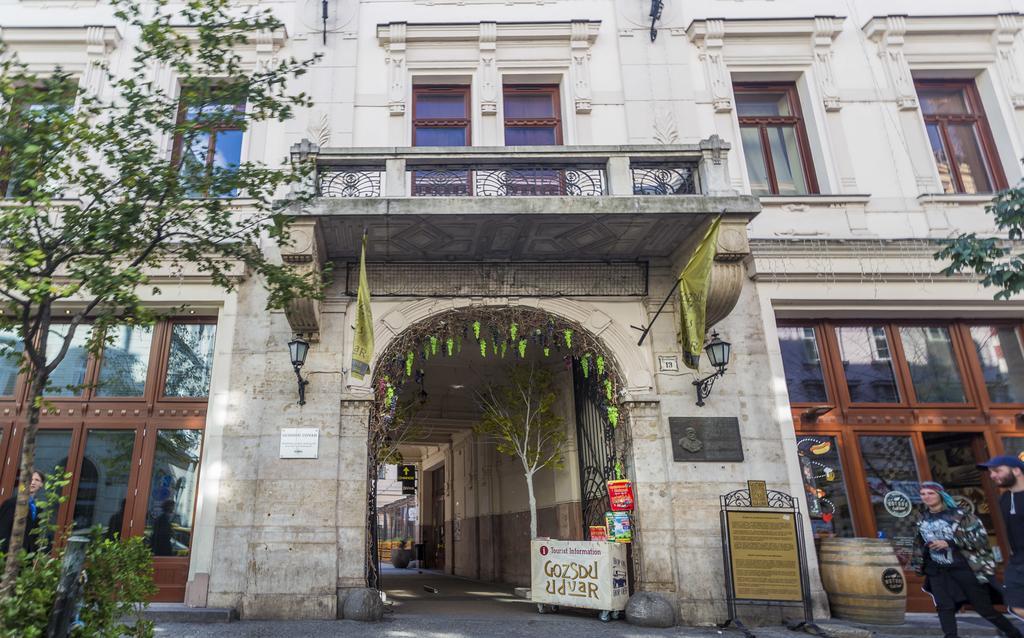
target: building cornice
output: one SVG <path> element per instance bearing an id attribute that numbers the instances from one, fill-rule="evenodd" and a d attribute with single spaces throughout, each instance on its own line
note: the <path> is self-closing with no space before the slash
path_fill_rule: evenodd
<path id="1" fill-rule="evenodd" d="M 701 46 L 707 38 L 737 38 L 756 39 L 760 38 L 781 39 L 786 38 L 821 37 L 833 39 L 841 33 L 844 16 L 815 16 L 811 17 L 777 18 L 754 18 L 730 19 L 720 18 L 694 19 L 686 29 L 687 39 Z"/>
<path id="2" fill-rule="evenodd" d="M 386 47 L 398 44 L 421 42 L 439 43 L 457 41 L 479 41 L 481 32 L 481 25 L 485 22 L 465 23 L 414 23 L 392 22 L 377 25 L 377 38 L 380 45 Z M 495 41 L 566 41 L 582 39 L 591 44 L 596 40 L 601 22 L 594 20 L 580 20 L 559 22 L 495 22 L 496 31 L 492 36 Z"/>

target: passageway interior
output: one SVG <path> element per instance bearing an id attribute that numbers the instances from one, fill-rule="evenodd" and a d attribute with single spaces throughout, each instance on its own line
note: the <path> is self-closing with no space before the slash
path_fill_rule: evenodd
<path id="1" fill-rule="evenodd" d="M 541 470 L 534 476 L 539 535 L 563 539 L 582 539 L 583 531 L 574 406 L 572 361 L 551 352 L 547 357 L 538 346 L 523 355 L 511 350 L 488 351 L 484 357 L 474 343 L 449 357 L 435 356 L 424 363 L 401 391 L 402 401 L 414 400 L 408 423 L 400 429 L 394 444 L 400 458 L 390 461 L 414 465 L 417 477 L 415 495 L 404 494 L 397 479 L 397 464 L 382 467 L 377 488 L 379 554 L 382 566 L 389 564 L 397 547 L 418 547 L 419 560 L 412 566 L 479 581 L 509 585 L 500 591 L 510 593 L 513 586 L 528 586 L 530 577 L 529 546 L 530 522 L 527 489 L 520 459 L 499 453 L 494 442 L 474 433 L 473 428 L 482 415 L 475 396 L 488 384 L 502 384 L 511 365 L 535 365 L 552 371 L 558 397 L 554 410 L 563 418 L 566 438 L 562 468 Z M 408 589 L 400 579 L 413 577 L 400 570 L 381 574 L 384 590 L 392 590 L 399 578 L 398 592 Z M 462 595 L 450 600 L 465 601 Z"/>

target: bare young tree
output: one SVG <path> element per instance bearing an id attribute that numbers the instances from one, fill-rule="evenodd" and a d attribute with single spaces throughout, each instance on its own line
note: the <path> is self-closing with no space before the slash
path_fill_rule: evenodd
<path id="1" fill-rule="evenodd" d="M 477 401 L 483 411 L 482 420 L 473 428 L 476 433 L 494 440 L 499 453 L 518 458 L 522 465 L 527 486 L 530 510 L 530 529 L 531 539 L 537 538 L 537 507 L 534 489 L 534 475 L 545 467 L 561 468 L 564 461 L 564 445 L 567 439 L 564 419 L 553 411 L 559 397 L 553 372 L 535 363 L 512 366 L 507 373 L 507 384 L 497 386 L 490 384 L 477 394 Z"/>

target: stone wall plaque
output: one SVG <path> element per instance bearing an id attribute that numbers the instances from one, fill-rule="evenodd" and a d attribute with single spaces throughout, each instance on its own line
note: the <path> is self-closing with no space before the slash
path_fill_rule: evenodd
<path id="1" fill-rule="evenodd" d="M 674 460 L 678 462 L 736 462 L 744 460 L 738 421 L 737 417 L 670 417 L 669 422 Z"/>

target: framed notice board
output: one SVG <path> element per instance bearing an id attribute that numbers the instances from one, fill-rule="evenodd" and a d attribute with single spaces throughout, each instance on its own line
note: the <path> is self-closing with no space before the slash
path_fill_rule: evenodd
<path id="1" fill-rule="evenodd" d="M 786 512 L 744 511 L 727 510 L 725 514 L 728 527 L 729 550 L 731 575 L 736 599 L 741 600 L 802 602 L 804 594 L 801 572 L 795 514 Z"/>
<path id="2" fill-rule="evenodd" d="M 805 627 L 817 629 L 814 624 L 801 516 L 798 500 L 782 492 L 767 489 L 763 481 L 750 481 L 747 489 L 733 491 L 720 497 L 723 551 L 729 618 L 721 627 L 733 624 L 749 636 L 753 636 L 738 619 L 738 604 L 747 604 L 803 607 L 804 621 L 791 629 Z"/>

